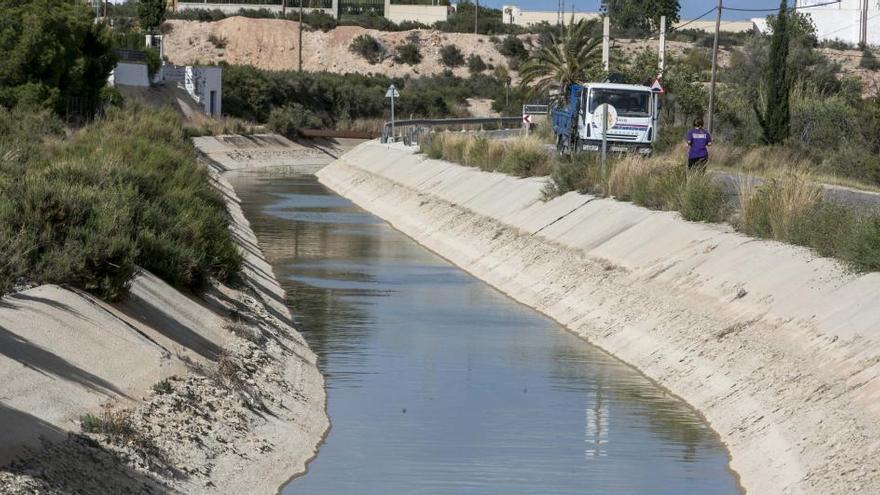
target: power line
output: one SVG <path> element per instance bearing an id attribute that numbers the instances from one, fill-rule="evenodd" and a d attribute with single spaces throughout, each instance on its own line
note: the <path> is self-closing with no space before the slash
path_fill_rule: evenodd
<path id="1" fill-rule="evenodd" d="M 683 29 L 686 26 L 703 18 L 710 14 L 715 12 L 717 8 L 713 7 L 701 15 L 681 25 L 673 27 L 670 31 L 675 31 Z"/>
<path id="2" fill-rule="evenodd" d="M 778 8 L 761 9 L 728 7 L 723 7 L 723 10 L 731 11 L 744 12 L 774 12 L 778 11 Z M 825 6 L 837 4 L 841 3 L 841 0 L 836 0 L 832 1 L 813 5 L 808 5 L 797 7 L 795 2 L 795 4 L 786 8 L 790 9 L 795 9 L 800 10 Z"/>

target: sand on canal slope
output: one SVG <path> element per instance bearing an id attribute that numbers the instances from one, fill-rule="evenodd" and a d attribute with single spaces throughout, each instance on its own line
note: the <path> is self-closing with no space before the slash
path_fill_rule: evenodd
<path id="1" fill-rule="evenodd" d="M 546 314 L 589 341 L 628 362 L 702 412 L 732 452 L 731 465 L 749 494 L 880 494 L 880 274 L 853 274 L 834 260 L 817 257 L 806 249 L 746 237 L 725 226 L 685 222 L 677 213 L 652 211 L 622 202 L 573 193 L 543 202 L 544 178 L 521 179 L 430 159 L 402 146 L 371 142 L 361 145 L 318 173 L 321 182 L 466 270 L 523 303 Z"/>
<path id="2" fill-rule="evenodd" d="M 214 169 L 211 177 L 224 196 L 233 222 L 232 229 L 245 257 L 243 283 L 235 288 L 216 283 L 202 295 L 184 294 L 147 272 L 134 279 L 130 299 L 112 305 L 78 290 L 51 285 L 34 287 L 0 299 L 0 465 L 0 493 L 275 493 L 289 477 L 303 472 L 328 427 L 324 383 L 316 365 L 316 357 L 292 323 L 283 292 L 262 254 L 230 184 Z M 88 412 L 116 428 L 87 434 L 81 432 L 81 417 Z"/>

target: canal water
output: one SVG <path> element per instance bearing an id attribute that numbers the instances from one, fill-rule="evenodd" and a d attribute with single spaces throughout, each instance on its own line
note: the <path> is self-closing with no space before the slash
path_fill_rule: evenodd
<path id="1" fill-rule="evenodd" d="M 329 413 L 333 427 L 305 475 L 290 482 L 281 492 L 286 495 L 337 494 L 559 494 L 732 495 L 740 493 L 723 446 L 699 415 L 634 370 L 582 340 L 549 319 L 494 290 L 319 184 L 313 176 L 270 176 L 251 174 L 233 179 L 245 211 L 288 296 L 297 325 L 318 355 L 327 381 Z"/>

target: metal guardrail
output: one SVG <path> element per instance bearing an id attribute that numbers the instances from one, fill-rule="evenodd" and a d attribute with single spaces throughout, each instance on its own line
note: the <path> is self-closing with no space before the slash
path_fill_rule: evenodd
<path id="1" fill-rule="evenodd" d="M 396 141 L 400 138 L 407 144 L 417 143 L 422 134 L 436 127 L 459 127 L 463 130 L 470 126 L 479 126 L 478 130 L 499 129 L 522 126 L 522 117 L 517 116 L 513 117 L 488 117 L 433 119 L 422 119 L 402 120 L 385 122 L 382 133 L 381 142 Z"/>

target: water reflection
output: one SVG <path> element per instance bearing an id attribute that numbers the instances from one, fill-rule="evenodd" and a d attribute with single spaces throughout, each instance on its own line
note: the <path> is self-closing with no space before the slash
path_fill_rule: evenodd
<path id="1" fill-rule="evenodd" d="M 270 178 L 248 175 L 235 181 L 246 212 L 290 298 L 297 323 L 320 358 L 320 366 L 328 378 L 329 410 L 334 427 L 307 475 L 286 486 L 284 493 L 295 494 L 525 494 L 737 494 L 736 481 L 726 469 L 727 456 L 713 433 L 690 409 L 631 369 L 574 336 L 546 318 L 510 300 L 422 248 L 346 200 L 327 191 L 311 177 Z"/>

